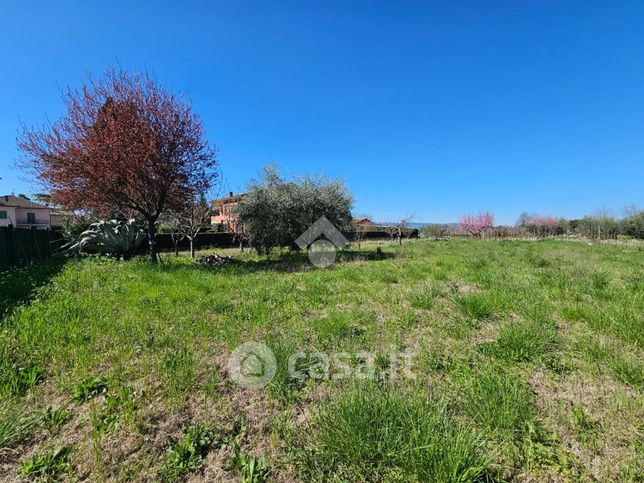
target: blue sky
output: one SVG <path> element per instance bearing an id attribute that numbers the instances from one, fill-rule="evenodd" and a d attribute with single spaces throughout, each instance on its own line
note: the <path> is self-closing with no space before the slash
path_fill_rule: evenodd
<path id="1" fill-rule="evenodd" d="M 33 125 L 61 115 L 60 87 L 80 84 L 87 72 L 99 73 L 115 62 L 129 69 L 148 68 L 167 88 L 187 94 L 205 123 L 209 140 L 218 145 L 222 170 L 231 190 L 240 191 L 263 164 L 274 161 L 288 173 L 324 173 L 345 178 L 356 198 L 355 210 L 385 221 L 412 214 L 417 221 L 455 222 L 462 213 L 492 210 L 498 222 L 513 223 L 521 211 L 575 217 L 606 207 L 618 215 L 625 204 L 644 205 L 644 1 L 549 0 L 385 2 L 373 1 L 205 2 L 36 2 L 3 0 L 0 6 L 0 193 L 39 191 L 14 169 L 16 133 L 20 120 Z"/>

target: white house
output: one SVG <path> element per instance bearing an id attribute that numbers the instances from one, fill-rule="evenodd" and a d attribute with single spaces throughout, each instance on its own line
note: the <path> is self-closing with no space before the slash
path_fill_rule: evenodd
<path id="1" fill-rule="evenodd" d="M 2 195 L 0 198 L 0 227 L 5 227 L 11 225 L 17 228 L 28 228 L 47 229 L 51 228 L 50 208 L 44 205 L 31 201 L 25 197 L 12 195 Z"/>

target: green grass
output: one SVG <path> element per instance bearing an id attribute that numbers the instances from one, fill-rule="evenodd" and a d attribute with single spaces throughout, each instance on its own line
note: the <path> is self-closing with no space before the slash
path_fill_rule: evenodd
<path id="1" fill-rule="evenodd" d="M 0 402 L 0 448 L 9 448 L 25 440 L 30 435 L 36 424 L 36 418 L 27 412 L 23 406 L 17 404 L 13 401 L 5 399 Z"/>
<path id="2" fill-rule="evenodd" d="M 48 407 L 41 415 L 41 422 L 42 426 L 48 430 L 51 434 L 55 434 L 71 417 L 70 412 L 66 408 L 62 407 L 54 409 L 52 407 Z"/>
<path id="3" fill-rule="evenodd" d="M 122 262 L 97 257 L 47 264 L 0 274 L 0 440 L 4 467 L 14 476 L 126 481 L 183 478 L 191 472 L 203 472 L 204 478 L 271 480 L 467 481 L 499 478 L 539 481 L 585 475 L 604 481 L 624 480 L 643 473 L 644 452 L 640 440 L 644 379 L 644 245 L 594 244 L 548 240 L 536 242 L 463 240 L 420 241 L 382 245 L 382 256 L 375 257 L 375 243 L 364 243 L 361 252 L 349 248 L 332 267 L 322 270 L 311 267 L 304 254 L 279 252 L 268 257 L 228 250 L 242 262 L 217 268 L 198 266 L 185 256 L 163 255 L 164 263 L 154 268 L 143 258 Z M 242 390 L 231 380 L 227 365 L 229 353 L 241 343 L 262 340 L 274 350 L 278 365 L 276 376 L 265 389 Z M 289 377 L 288 358 L 298 352 L 346 353 L 351 371 L 363 363 L 357 353 L 369 352 L 380 375 L 376 382 L 338 379 L 343 370 L 331 361 L 327 379 Z M 390 376 L 390 352 L 411 352 L 414 380 Z M 247 422 L 244 437 L 229 441 L 218 429 L 212 442 L 203 444 L 213 428 L 228 428 L 242 417 Z M 326 372 L 317 357 L 299 358 L 301 372 Z M 201 421 L 203 432 L 189 430 L 193 421 Z"/>
<path id="4" fill-rule="evenodd" d="M 104 393 L 108 390 L 108 382 L 104 377 L 91 376 L 83 379 L 74 387 L 72 398 L 75 401 L 80 403 L 85 402 Z"/>
<path id="5" fill-rule="evenodd" d="M 490 433 L 500 435 L 510 443 L 514 442 L 526 433 L 530 424 L 534 424 L 536 412 L 533 403 L 533 395 L 529 386 L 515 375 L 499 370 L 487 370 L 473 371 L 468 370 L 462 381 L 463 411 L 477 426 Z"/>
<path id="6" fill-rule="evenodd" d="M 498 311 L 500 307 L 499 300 L 495 293 L 485 292 L 483 293 L 473 293 L 465 295 L 458 295 L 454 297 L 454 301 L 466 316 L 470 317 L 477 320 L 488 319 L 494 316 Z"/>
<path id="7" fill-rule="evenodd" d="M 196 471 L 202 466 L 203 459 L 211 445 L 215 442 L 217 435 L 215 429 L 210 425 L 202 423 L 197 423 L 188 427 L 180 440 L 175 440 L 169 437 L 168 446 L 166 452 L 159 474 L 160 480 L 170 482 L 179 481 L 181 477 L 190 472 Z"/>
<path id="8" fill-rule="evenodd" d="M 481 441 L 469 430 L 450 421 L 444 402 L 425 399 L 419 396 L 408 397 L 394 391 L 371 386 L 352 389 L 323 406 L 313 422 L 310 436 L 304 446 L 303 479 L 350 481 L 428 481 L 457 482 L 480 481 L 489 471 L 489 463 L 483 453 Z"/>
<path id="9" fill-rule="evenodd" d="M 489 352 L 499 358 L 511 362 L 530 362 L 544 359 L 552 354 L 556 347 L 558 336 L 555 328 L 549 324 L 540 324 L 533 322 L 512 322 L 505 325 L 500 329 L 498 338 L 495 342 L 486 347 Z"/>
<path id="10" fill-rule="evenodd" d="M 72 448 L 68 446 L 62 446 L 51 450 L 38 454 L 27 460 L 20 466 L 20 474 L 33 478 L 48 481 L 63 481 L 64 477 L 69 469 L 69 456 Z"/>

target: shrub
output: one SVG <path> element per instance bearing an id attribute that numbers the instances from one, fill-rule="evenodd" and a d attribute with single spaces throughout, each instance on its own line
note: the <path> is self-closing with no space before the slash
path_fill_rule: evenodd
<path id="1" fill-rule="evenodd" d="M 61 247 L 61 252 L 67 254 L 75 254 L 83 251 L 87 251 L 93 253 L 100 253 L 118 257 L 129 258 L 145 239 L 147 235 L 137 226 L 134 220 L 124 221 L 111 220 L 93 223 L 74 240 Z"/>
<path id="2" fill-rule="evenodd" d="M 621 223 L 622 232 L 627 235 L 639 239 L 644 239 L 644 209 L 627 217 L 622 220 Z"/>
<path id="3" fill-rule="evenodd" d="M 261 179 L 251 181 L 247 194 L 237 208 L 238 221 L 253 247 L 260 253 L 268 253 L 275 247 L 294 246 L 295 240 L 323 215 L 340 230 L 349 229 L 352 219 L 351 215 L 352 197 L 343 181 L 329 180 L 322 177 L 306 177 L 287 182 L 278 173 L 274 166 L 265 167 Z"/>

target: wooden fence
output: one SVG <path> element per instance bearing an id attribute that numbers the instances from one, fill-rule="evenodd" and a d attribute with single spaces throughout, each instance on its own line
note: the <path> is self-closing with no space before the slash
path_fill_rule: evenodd
<path id="1" fill-rule="evenodd" d="M 47 229 L 47 230 L 16 228 L 11 226 L 7 227 L 0 227 L 0 272 L 13 267 L 22 267 L 28 265 L 33 262 L 38 262 L 48 260 L 59 247 L 62 243 L 62 238 L 58 232 Z"/>

